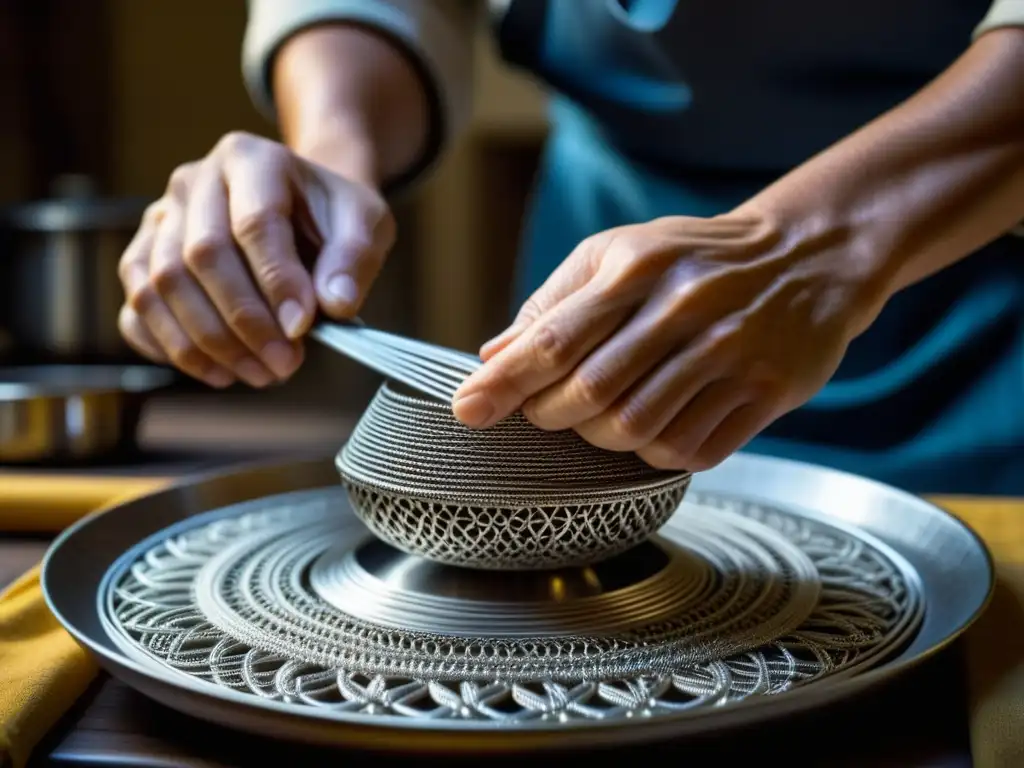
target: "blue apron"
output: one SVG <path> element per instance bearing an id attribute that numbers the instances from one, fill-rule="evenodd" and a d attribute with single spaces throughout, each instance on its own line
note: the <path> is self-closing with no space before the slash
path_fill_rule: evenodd
<path id="1" fill-rule="evenodd" d="M 747 447 L 750 451 L 818 463 L 866 476 L 920 493 L 1024 494 L 1024 241 L 1008 236 L 935 276 L 895 296 L 869 331 L 854 341 L 832 381 L 805 406 L 781 418 Z M 544 23 L 531 48 L 504 46 L 507 58 L 540 74 L 563 94 L 552 105 L 552 127 L 530 208 L 521 253 L 516 306 L 538 287 L 583 238 L 605 229 L 668 215 L 711 216 L 728 211 L 787 170 L 766 160 L 791 153 L 792 165 L 862 124 L 863 116 L 843 113 L 841 96 L 826 108 L 803 142 L 807 150 L 794 146 L 792 136 L 773 140 L 770 128 L 779 115 L 768 115 L 759 134 L 773 152 L 761 153 L 734 138 L 697 131 L 681 149 L 678 141 L 658 140 L 658 130 L 685 134 L 688 115 L 698 110 L 703 84 L 628 59 L 629 44 L 612 37 L 619 60 L 602 64 L 620 77 L 600 77 L 601 85 L 589 87 L 586 78 L 602 76 L 601 61 L 568 62 L 612 29 L 616 34 L 641 32 L 640 43 L 649 46 L 652 27 L 664 34 L 683 17 L 675 0 L 548 1 L 528 4 Z M 920 66 L 921 83 L 902 81 L 906 94 L 887 91 L 879 101 L 896 103 L 925 82 L 936 62 Z M 577 14 L 566 32 L 569 9 L 612 9 L 589 30 Z M 985 12 L 982 3 L 976 19 L 967 12 L 962 15 L 960 49 L 969 42 L 970 27 Z M 640 114 L 649 118 L 641 138 L 630 127 Z M 701 119 L 732 108 L 720 98 Z M 694 161 L 702 142 L 707 149 L 708 164 Z M 854 123 L 827 126 L 837 113 Z M 956 52 L 941 51 L 935 57 L 951 63 Z M 755 72 L 759 90 L 771 78 Z M 864 0 L 857 6 L 863 14 L 875 1 Z M 947 24 L 937 26 L 954 43 Z M 738 79 L 731 90 L 743 93 Z M 664 40 L 653 46 L 664 53 Z M 775 111 L 788 109 L 784 100 Z"/>

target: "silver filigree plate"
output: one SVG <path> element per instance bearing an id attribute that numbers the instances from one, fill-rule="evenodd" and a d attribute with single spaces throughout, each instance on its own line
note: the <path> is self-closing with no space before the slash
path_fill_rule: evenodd
<path id="1" fill-rule="evenodd" d="M 344 509 L 339 489 L 317 489 L 259 499 L 195 518 L 147 541 L 141 553 L 116 564 L 105 579 L 100 608 L 105 630 L 125 655 L 145 665 L 156 664 L 212 690 L 227 688 L 295 711 L 335 711 L 366 722 L 459 721 L 461 730 L 491 729 L 495 723 L 613 722 L 641 716 L 646 719 L 824 684 L 863 672 L 899 652 L 921 625 L 925 605 L 920 582 L 908 563 L 880 542 L 840 523 L 719 494 L 696 492 L 666 524 L 656 542 L 665 564 L 637 581 L 576 599 L 503 601 L 496 593 L 472 599 L 420 592 L 384 578 L 358 556 L 367 547 L 367 531 Z"/>

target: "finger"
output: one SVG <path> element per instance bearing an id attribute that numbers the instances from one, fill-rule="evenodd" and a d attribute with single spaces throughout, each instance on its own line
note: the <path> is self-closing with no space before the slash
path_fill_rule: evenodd
<path id="1" fill-rule="evenodd" d="M 118 265 L 118 274 L 126 295 L 149 280 L 149 257 L 157 227 L 164 217 L 167 204 L 161 199 L 147 207 L 140 226 L 124 251 Z"/>
<path id="2" fill-rule="evenodd" d="M 119 331 L 125 340 L 137 353 L 155 363 L 164 364 L 168 362 L 167 358 L 159 344 L 149 331 L 140 317 L 128 304 L 121 307 L 118 318 L 118 325 Z"/>
<path id="3" fill-rule="evenodd" d="M 696 470 L 695 462 L 702 446 L 719 425 L 725 421 L 730 414 L 752 402 L 752 394 L 732 379 L 710 383 L 696 395 L 672 420 L 667 428 L 651 443 L 636 452 L 646 462 L 657 468 L 673 470 Z"/>
<path id="4" fill-rule="evenodd" d="M 765 402 L 755 402 L 739 407 L 725 418 L 707 438 L 689 462 L 691 471 L 705 471 L 716 466 L 740 450 L 765 429 L 778 417 L 778 412 Z"/>
<path id="5" fill-rule="evenodd" d="M 510 327 L 483 345 L 478 355 L 486 362 L 507 347 L 538 319 L 574 293 L 587 285 L 597 270 L 600 249 L 607 238 L 602 235 L 584 241 L 557 267 L 539 289 L 532 294 L 523 304 Z"/>
<path id="6" fill-rule="evenodd" d="M 233 375 L 217 364 L 194 345 L 177 322 L 149 278 L 148 259 L 156 238 L 156 233 L 153 228 L 145 228 L 135 240 L 132 247 L 136 249 L 125 262 L 126 266 L 122 271 L 127 304 L 130 309 L 141 321 L 150 338 L 159 348 L 162 357 L 187 374 L 214 387 L 221 388 L 229 386 L 235 381 Z M 167 206 L 171 211 L 175 206 Z M 143 262 L 143 254 L 147 261 Z"/>
<path id="7" fill-rule="evenodd" d="M 266 300 L 262 295 L 232 239 L 227 191 L 223 178 L 217 168 L 210 163 L 199 173 L 193 186 L 187 211 L 183 255 L 184 262 L 230 330 L 249 351 L 256 362 L 255 366 L 246 363 L 251 375 L 245 379 L 254 386 L 262 386 L 248 379 L 262 379 L 256 374 L 257 368 L 266 368 L 282 381 L 292 375 L 301 361 L 301 353 L 280 328 Z"/>
<path id="8" fill-rule="evenodd" d="M 515 412 L 530 397 L 568 375 L 589 352 L 610 336 L 628 315 L 633 307 L 605 296 L 597 291 L 581 290 L 570 296 L 535 322 L 505 349 L 488 361 L 461 386 L 453 402 L 456 417 L 470 428 L 487 428 Z"/>
<path id="9" fill-rule="evenodd" d="M 358 313 L 379 273 L 394 242 L 395 234 L 394 221 L 386 206 L 358 198 L 358 193 L 352 193 L 350 201 L 339 201 L 330 213 L 330 236 L 318 255 L 314 269 L 314 280 L 320 304 L 326 314 L 337 319 L 352 318 Z"/>
<path id="10" fill-rule="evenodd" d="M 596 446 L 615 451 L 636 451 L 654 440 L 702 389 L 721 378 L 725 370 L 724 360 L 709 353 L 706 347 L 700 343 L 688 347 L 667 358 L 612 406 L 599 415 L 574 427 L 582 437 Z"/>
<path id="11" fill-rule="evenodd" d="M 523 411 L 532 423 L 546 430 L 569 429 L 598 416 L 606 410 L 680 345 L 687 330 L 674 313 L 667 312 L 661 303 L 653 303 L 646 306 L 609 340 L 602 344 L 580 363 L 568 377 L 545 390 L 524 404 Z"/>
<path id="12" fill-rule="evenodd" d="M 273 382 L 274 376 L 257 360 L 228 327 L 184 263 L 182 256 L 184 244 L 184 212 L 180 207 L 170 211 L 158 228 L 150 256 L 151 282 L 180 327 L 198 349 L 220 366 L 228 370 L 253 387 L 264 387 Z"/>
<path id="13" fill-rule="evenodd" d="M 180 370 L 198 380 L 218 389 L 227 387 L 234 383 L 234 377 L 229 371 L 218 365 L 194 345 L 152 286 L 147 285 L 130 296 L 129 300 L 131 309 L 141 318 L 152 338 L 158 343 L 164 358 Z"/>
<path id="14" fill-rule="evenodd" d="M 240 246 L 255 278 L 257 285 L 269 304 L 282 330 L 289 339 L 298 339 L 308 330 L 315 316 L 316 300 L 311 278 L 300 260 L 290 219 L 292 211 L 292 190 L 282 158 L 275 153 L 264 152 L 256 157 L 237 152 L 227 154 L 224 167 L 233 237 Z"/>

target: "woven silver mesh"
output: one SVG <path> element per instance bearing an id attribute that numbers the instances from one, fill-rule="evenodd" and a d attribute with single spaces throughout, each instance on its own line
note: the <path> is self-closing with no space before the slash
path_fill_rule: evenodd
<path id="1" fill-rule="evenodd" d="M 487 430 L 470 430 L 458 422 L 447 405 L 402 394 L 387 383 L 380 389 L 338 457 L 337 466 L 357 513 L 376 535 L 404 551 L 449 564 L 492 570 L 546 569 L 587 564 L 621 553 L 655 533 L 677 508 L 688 487 L 690 474 L 655 470 L 633 454 L 608 452 L 590 445 L 572 431 L 542 432 L 518 413 Z"/>
<path id="2" fill-rule="evenodd" d="M 378 718 L 458 720 L 467 731 L 501 722 L 562 722 L 655 717 L 695 707 L 716 706 L 855 674 L 875 665 L 902 647 L 918 628 L 924 610 L 920 584 L 908 566 L 865 535 L 819 520 L 740 499 L 697 495 L 664 526 L 658 540 L 683 559 L 678 574 L 609 591 L 606 604 L 592 605 L 590 626 L 581 612 L 571 633 L 559 632 L 556 618 L 530 635 L 463 635 L 391 626 L 337 608 L 317 593 L 311 573 L 337 549 L 354 549 L 367 539 L 357 520 L 339 512 L 340 490 L 326 489 L 258 500 L 203 517 L 148 543 L 111 571 L 102 611 L 106 630 L 124 652 L 146 664 L 156 664 L 212 687 L 225 687 L 279 702 L 299 713 L 310 707 L 369 724 Z M 604 618 L 605 608 L 626 597 L 633 618 L 614 625 Z M 652 619 L 643 607 L 660 603 L 671 588 L 680 596 L 677 607 Z M 419 598 L 392 584 L 389 599 L 413 605 Z"/>

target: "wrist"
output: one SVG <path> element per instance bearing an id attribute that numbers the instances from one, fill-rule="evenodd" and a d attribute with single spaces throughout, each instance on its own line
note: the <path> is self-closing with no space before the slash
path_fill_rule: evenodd
<path id="1" fill-rule="evenodd" d="M 384 180 L 380 172 L 376 149 L 369 132 L 359 125 L 357 121 L 348 121 L 335 118 L 322 121 L 313 129 L 297 133 L 288 143 L 296 154 L 304 159 L 321 166 L 348 180 L 368 186 L 380 192 Z"/>
<path id="2" fill-rule="evenodd" d="M 291 38 L 276 56 L 273 71 L 273 90 L 281 131 L 286 143 L 302 156 L 352 180 L 380 188 L 408 171 L 426 151 L 432 122 L 427 84 L 399 46 L 377 32 L 346 24 L 329 24 L 309 29 Z"/>

